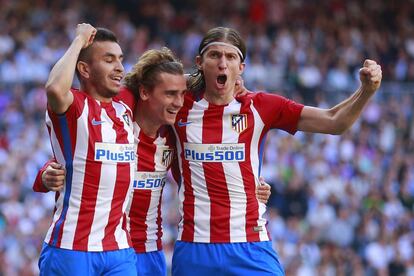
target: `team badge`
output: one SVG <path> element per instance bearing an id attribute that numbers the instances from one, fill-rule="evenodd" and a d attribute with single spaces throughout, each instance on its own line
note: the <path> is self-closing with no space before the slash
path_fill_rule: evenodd
<path id="1" fill-rule="evenodd" d="M 232 123 L 232 129 L 239 133 L 243 132 L 247 127 L 247 114 L 234 114 L 231 119 Z"/>
<path id="2" fill-rule="evenodd" d="M 130 126 L 130 122 L 129 117 L 127 113 L 124 113 L 122 116 L 124 120 L 127 124 L 129 126 Z"/>
<path id="3" fill-rule="evenodd" d="M 162 157 L 162 163 L 165 167 L 169 167 L 172 161 L 174 155 L 173 154 L 173 150 L 171 149 L 166 149 L 168 150 L 163 150 Z"/>

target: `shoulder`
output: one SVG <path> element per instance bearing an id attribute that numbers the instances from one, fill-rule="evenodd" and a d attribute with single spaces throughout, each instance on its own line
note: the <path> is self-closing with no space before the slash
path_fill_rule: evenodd
<path id="1" fill-rule="evenodd" d="M 288 99 L 276 93 L 271 92 L 257 91 L 252 91 L 254 92 L 249 92 L 246 94 L 242 96 L 236 98 L 238 101 L 243 102 L 252 102 L 250 101 L 257 102 L 269 102 L 269 101 L 273 103 L 276 101 L 288 101 Z"/>

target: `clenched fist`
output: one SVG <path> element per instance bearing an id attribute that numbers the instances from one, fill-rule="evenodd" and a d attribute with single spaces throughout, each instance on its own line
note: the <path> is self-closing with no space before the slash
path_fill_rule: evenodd
<path id="1" fill-rule="evenodd" d="M 364 62 L 363 66 L 359 71 L 362 88 L 363 90 L 368 92 L 370 93 L 374 93 L 380 86 L 382 77 L 382 73 L 381 66 L 374 61 L 372 60 L 366 59 Z"/>

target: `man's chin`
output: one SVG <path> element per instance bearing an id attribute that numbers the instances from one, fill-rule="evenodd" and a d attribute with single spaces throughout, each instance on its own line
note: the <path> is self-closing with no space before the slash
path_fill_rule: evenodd
<path id="1" fill-rule="evenodd" d="M 113 97 L 117 96 L 119 94 L 120 90 L 120 88 L 116 88 L 118 89 L 112 89 L 107 91 L 107 96 L 112 98 Z"/>

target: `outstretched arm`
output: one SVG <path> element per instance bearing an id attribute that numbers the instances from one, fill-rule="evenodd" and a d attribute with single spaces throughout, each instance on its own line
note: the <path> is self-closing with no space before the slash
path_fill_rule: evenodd
<path id="1" fill-rule="evenodd" d="M 341 134 L 351 127 L 360 115 L 364 107 L 373 94 L 376 92 L 380 85 L 382 77 L 381 67 L 375 61 L 366 59 L 363 66 L 359 71 L 361 83 L 360 87 L 347 99 L 335 106 L 329 109 L 324 109 L 313 107 L 305 106 L 302 111 L 298 124 L 298 130 L 317 133 L 336 134 Z"/>
<path id="2" fill-rule="evenodd" d="M 82 23 L 84 24 L 78 24 L 76 31 L 76 36 L 65 53 L 54 66 L 50 72 L 48 80 L 46 84 L 46 88 L 48 103 L 53 112 L 60 114 L 65 113 L 73 101 L 73 96 L 70 90 L 75 72 L 77 60 L 81 50 L 89 46 L 93 41 L 96 30 L 95 28 L 88 24 Z"/>

